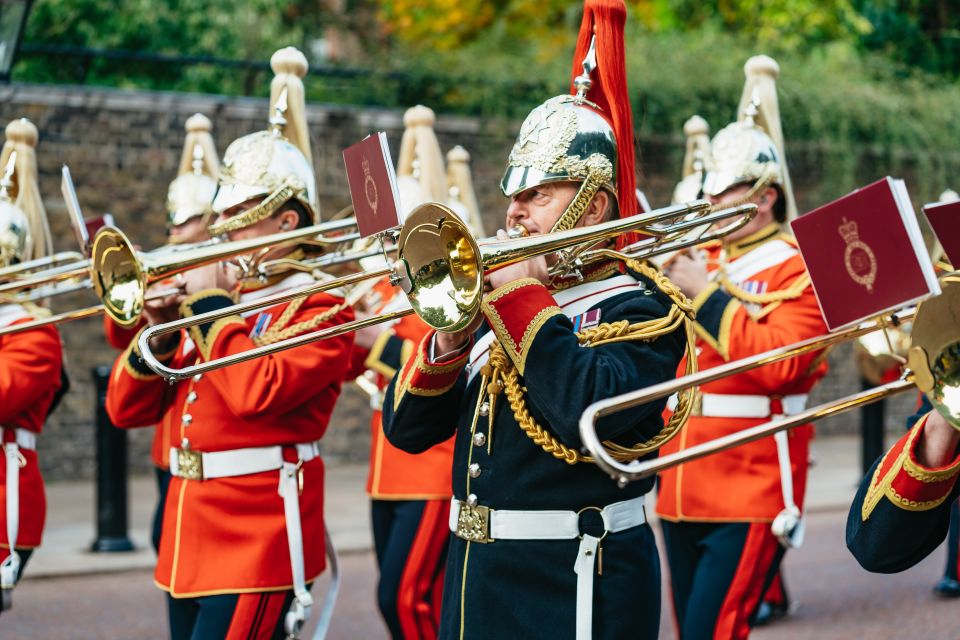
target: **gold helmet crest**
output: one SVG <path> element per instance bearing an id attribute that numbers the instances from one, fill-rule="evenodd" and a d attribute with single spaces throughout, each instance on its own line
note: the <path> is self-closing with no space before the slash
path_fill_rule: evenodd
<path id="1" fill-rule="evenodd" d="M 9 122 L 5 130 L 6 140 L 0 153 L 0 235 L 0 265 L 8 266 L 14 263 L 45 257 L 52 252 L 51 236 L 45 210 L 39 193 L 38 176 L 35 148 L 39 137 L 37 127 L 25 117 Z"/>
<path id="2" fill-rule="evenodd" d="M 219 173 L 219 162 L 211 133 L 213 123 L 205 116 L 198 113 L 187 119 L 185 126 L 187 132 L 177 177 L 170 184 L 167 198 L 168 226 L 178 226 L 198 216 L 204 216 L 207 224 L 212 213 L 212 204 L 217 188 L 217 177 Z"/>
<path id="3" fill-rule="evenodd" d="M 291 199 L 298 201 L 309 213 L 313 223 L 319 222 L 319 206 L 306 121 L 304 91 L 302 80 L 308 69 L 308 63 L 303 53 L 293 47 L 287 47 L 272 54 L 271 63 L 275 76 L 271 84 L 271 108 L 270 129 L 241 137 L 229 145 L 224 155 L 219 180 L 219 187 L 213 203 L 213 212 L 217 214 L 255 198 L 264 198 L 258 205 L 223 222 L 210 225 L 210 235 L 219 235 L 251 225 L 270 216 Z"/>
<path id="4" fill-rule="evenodd" d="M 770 57 L 762 55 L 749 58 L 744 67 L 746 80 L 738 111 L 738 120 L 718 132 L 711 142 L 711 151 L 707 158 L 704 194 L 716 196 L 738 184 L 749 184 L 753 186 L 744 199 L 749 200 L 769 185 L 779 186 L 785 198 L 787 221 L 794 219 L 797 215 L 792 187 L 784 153 L 783 137 L 776 91 L 776 80 L 779 74 L 779 65 Z"/>
<path id="5" fill-rule="evenodd" d="M 691 201 L 700 198 L 703 190 L 704 171 L 706 159 L 710 152 L 709 126 L 705 119 L 698 115 L 694 115 L 685 122 L 683 129 L 686 139 L 686 145 L 680 181 L 675 188 L 672 199 L 673 205 Z"/>

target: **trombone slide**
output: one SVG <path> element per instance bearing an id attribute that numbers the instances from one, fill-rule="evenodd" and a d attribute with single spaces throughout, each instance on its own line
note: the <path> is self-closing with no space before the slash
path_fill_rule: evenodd
<path id="1" fill-rule="evenodd" d="M 911 379 L 901 379 L 850 395 L 835 401 L 822 404 L 791 416 L 778 418 L 686 449 L 649 460 L 624 464 L 610 458 L 602 464 L 597 457 L 598 464 L 623 486 L 630 481 L 644 479 L 681 464 L 767 437 L 771 435 L 827 417 L 841 414 L 915 388 L 915 382 Z M 581 434 L 584 425 L 581 421 Z M 605 464 L 612 461 L 611 465 Z"/>
<path id="2" fill-rule="evenodd" d="M 638 460 L 628 464 L 618 462 L 608 454 L 597 435 L 596 420 L 622 410 L 634 407 L 667 397 L 682 390 L 699 386 L 732 375 L 838 344 L 844 341 L 857 338 L 877 330 L 876 322 L 868 322 L 860 325 L 830 334 L 815 337 L 711 368 L 689 375 L 593 403 L 581 415 L 579 430 L 583 445 L 599 466 L 621 485 L 645 477 L 660 470 L 648 472 Z M 895 324 L 912 320 L 917 312 L 911 309 L 895 315 Z M 811 409 L 797 416 L 810 414 Z"/>

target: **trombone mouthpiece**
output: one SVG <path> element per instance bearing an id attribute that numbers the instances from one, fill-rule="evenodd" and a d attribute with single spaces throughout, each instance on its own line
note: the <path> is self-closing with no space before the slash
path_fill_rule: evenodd
<path id="1" fill-rule="evenodd" d="M 507 231 L 508 239 L 517 239 L 529 236 L 529 234 L 526 228 L 519 224 L 516 224 Z"/>

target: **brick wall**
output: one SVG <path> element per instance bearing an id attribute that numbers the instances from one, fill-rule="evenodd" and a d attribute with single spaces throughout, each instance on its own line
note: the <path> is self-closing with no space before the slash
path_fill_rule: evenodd
<path id="1" fill-rule="evenodd" d="M 80 202 L 87 215 L 110 212 L 131 239 L 149 249 L 164 242 L 164 205 L 167 187 L 174 176 L 182 148 L 185 119 L 198 111 L 214 120 L 214 135 L 220 154 L 233 138 L 266 127 L 266 100 L 203 95 L 15 84 L 0 87 L 0 121 L 26 116 L 41 130 L 38 154 L 41 186 L 58 250 L 75 248 L 59 188 L 60 166 L 65 163 L 71 167 Z M 91 477 L 94 470 L 93 392 L 91 367 L 111 363 L 116 354 L 104 342 L 98 318 L 62 325 L 73 389 L 47 423 L 42 444 L 42 466 L 49 479 Z M 332 212 L 350 203 L 341 158 L 341 150 L 373 131 L 385 130 L 396 154 L 403 128 L 401 111 L 310 105 L 308 113 L 322 212 Z M 435 127 L 443 150 L 460 143 L 472 153 L 475 185 L 488 230 L 501 226 L 505 202 L 498 189 L 500 175 L 519 123 L 440 117 Z M 325 440 L 326 456 L 332 460 L 363 460 L 367 456 L 369 408 L 364 397 L 352 386 L 344 392 Z M 836 176 L 823 171 L 825 150 L 808 146 L 790 154 L 801 211 L 846 192 L 861 182 L 836 185 Z M 668 201 L 680 165 L 682 145 L 675 136 L 641 141 L 645 188 L 654 205 Z M 815 394 L 817 398 L 830 398 L 859 386 L 849 346 L 837 348 L 831 358 L 832 372 Z M 145 472 L 149 467 L 150 429 L 130 432 L 132 470 Z M 888 427 L 897 429 L 913 401 L 905 399 L 888 410 Z M 57 309 L 96 303 L 92 295 L 77 294 L 57 301 Z M 857 418 L 841 417 L 824 424 L 822 430 L 848 431 L 856 428 Z M 855 172 L 870 180 L 872 162 L 865 158 Z"/>

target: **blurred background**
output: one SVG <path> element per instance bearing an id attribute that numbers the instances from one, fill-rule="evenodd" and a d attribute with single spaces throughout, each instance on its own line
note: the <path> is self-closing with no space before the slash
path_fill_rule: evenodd
<path id="1" fill-rule="evenodd" d="M 581 3 L 556 0 L 397 0 L 393 1 L 175 0 L 0 0 L 0 34 L 11 32 L 26 18 L 7 84 L 0 84 L 0 119 L 27 116 L 38 125 L 41 186 L 59 249 L 74 248 L 59 188 L 60 164 L 70 164 L 85 214 L 112 213 L 120 227 L 147 249 L 163 244 L 166 188 L 175 175 L 183 141 L 183 122 L 195 111 L 209 115 L 220 154 L 235 137 L 266 127 L 270 53 L 289 43 L 304 50 L 312 64 L 306 85 L 315 166 L 323 211 L 330 214 L 349 202 L 340 151 L 373 131 L 386 131 L 395 154 L 399 147 L 403 110 L 419 102 L 437 111 L 436 130 L 444 151 L 459 143 L 471 153 L 474 182 L 488 230 L 501 226 L 505 204 L 497 185 L 522 116 L 546 98 L 568 90 L 573 46 L 580 19 Z M 629 84 L 638 141 L 640 185 L 654 206 L 666 205 L 679 176 L 683 152 L 682 122 L 695 113 L 707 119 L 713 133 L 734 119 L 743 81 L 743 64 L 749 56 L 764 52 L 780 62 L 779 96 L 787 153 L 800 210 L 807 211 L 888 174 L 905 179 L 916 207 L 960 183 L 960 8 L 951 0 L 628 0 L 627 48 Z M 49 478 L 85 478 L 94 474 L 92 366 L 111 363 L 115 356 L 103 340 L 98 319 L 63 325 L 74 389 L 47 424 L 42 463 Z M 362 395 L 349 389 L 325 440 L 328 460 L 366 460 L 369 410 Z M 849 344 L 832 354 L 833 370 L 815 397 L 826 398 L 860 387 Z M 131 469 L 147 471 L 150 432 L 131 434 Z M 820 424 L 821 432 L 856 433 L 858 418 L 851 415 Z M 905 398 L 888 411 L 887 429 L 899 430 L 913 400 Z M 16 48 L 3 41 L 0 62 Z"/>

